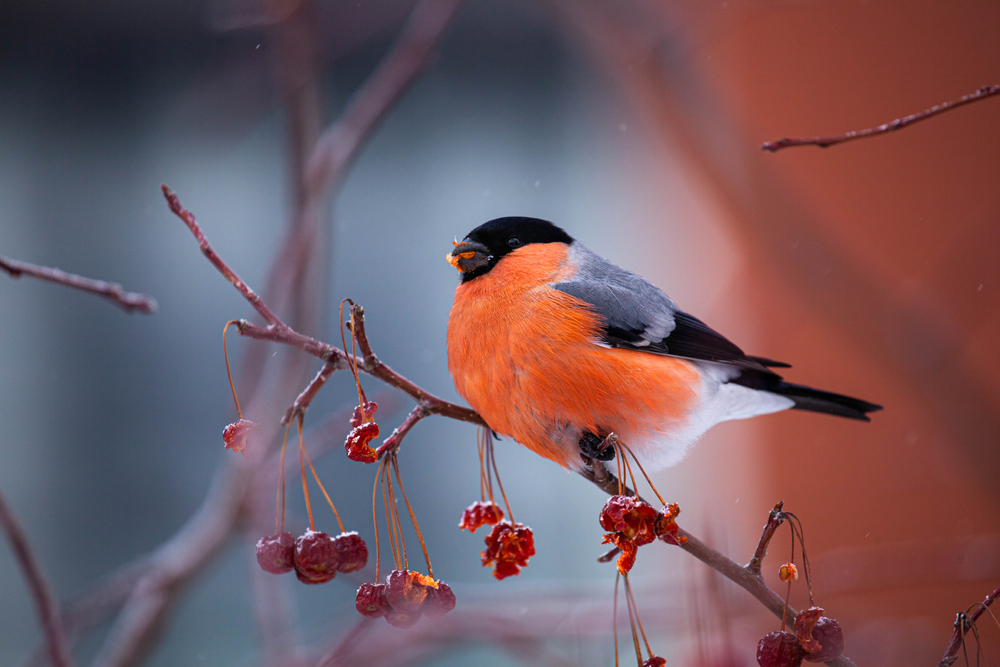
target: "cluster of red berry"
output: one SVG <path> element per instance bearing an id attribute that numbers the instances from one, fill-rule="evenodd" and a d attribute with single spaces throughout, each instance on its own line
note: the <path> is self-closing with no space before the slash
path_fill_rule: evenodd
<path id="1" fill-rule="evenodd" d="M 443 582 L 426 575 L 407 570 L 394 570 L 386 578 L 385 583 L 365 583 L 359 588 L 356 599 L 356 607 L 359 613 L 370 618 L 384 618 L 392 626 L 402 628 L 410 627 L 418 621 L 421 615 L 436 617 L 441 616 L 453 609 L 456 604 L 456 598 L 450 587 Z"/>
<path id="2" fill-rule="evenodd" d="M 678 545 L 686 543 L 686 538 L 679 535 L 679 528 L 675 520 L 681 511 L 676 503 L 666 505 L 658 512 L 647 503 L 632 496 L 615 495 L 608 500 L 601 511 L 599 519 L 603 529 L 610 532 L 604 535 L 603 544 L 612 544 L 620 549 L 621 553 L 616 564 L 620 574 L 626 574 L 633 568 L 639 547 L 650 543 L 658 538 L 670 544 Z"/>
<path id="3" fill-rule="evenodd" d="M 282 574 L 295 570 L 297 578 L 305 584 L 321 584 L 331 580 L 338 573 L 348 573 L 361 569 L 367 564 L 368 554 L 367 543 L 355 532 L 342 533 L 334 538 L 323 532 L 308 530 L 296 539 L 288 532 L 262 537 L 256 545 L 256 555 L 258 563 L 263 570 L 275 574 Z"/>
<path id="4" fill-rule="evenodd" d="M 493 575 L 498 581 L 510 576 L 517 576 L 521 568 L 527 566 L 529 559 L 536 554 L 532 529 L 522 524 L 505 521 L 496 524 L 489 535 L 485 538 L 486 550 L 481 553 L 482 567 L 488 567 L 495 563 Z"/>

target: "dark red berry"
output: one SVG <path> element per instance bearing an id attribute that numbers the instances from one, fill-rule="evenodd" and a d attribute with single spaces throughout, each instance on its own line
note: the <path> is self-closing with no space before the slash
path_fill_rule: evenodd
<path id="1" fill-rule="evenodd" d="M 757 660 L 760 667 L 799 667 L 802 663 L 805 652 L 801 647 L 796 636 L 792 633 L 775 631 L 767 634 L 760 640 L 757 650 Z"/>
<path id="2" fill-rule="evenodd" d="M 838 621 L 829 617 L 821 616 L 812 631 L 812 636 L 821 646 L 820 650 L 805 654 L 805 660 L 812 662 L 823 662 L 834 659 L 842 654 L 844 643 L 843 633 Z"/>
<path id="3" fill-rule="evenodd" d="M 385 596 L 385 584 L 378 583 L 374 584 L 366 583 L 359 588 L 356 598 L 356 607 L 359 613 L 370 618 L 379 618 L 386 615 L 390 608 Z"/>
<path id="4" fill-rule="evenodd" d="M 366 565 L 368 557 L 368 550 L 365 542 L 356 532 L 340 533 L 334 540 L 339 556 L 339 564 L 336 570 L 341 573 L 347 573 L 362 569 Z"/>
<path id="5" fill-rule="evenodd" d="M 294 565 L 298 579 L 306 584 L 321 584 L 333 579 L 336 574 L 339 563 L 339 555 L 337 547 L 333 539 L 327 533 L 309 530 L 295 540 L 294 559 Z"/>
<path id="6" fill-rule="evenodd" d="M 379 405 L 374 401 L 369 401 L 362 406 L 360 405 L 355 407 L 350 423 L 352 428 L 356 428 L 362 424 L 365 420 L 371 420 Z"/>
<path id="7" fill-rule="evenodd" d="M 647 661 L 643 662 L 642 667 L 665 667 L 667 661 L 663 658 L 655 655 L 650 657 Z"/>
<path id="8" fill-rule="evenodd" d="M 450 587 L 445 583 L 437 581 L 437 589 L 431 586 L 427 588 L 427 595 L 420 609 L 425 615 L 433 617 L 442 616 L 453 609 L 456 604 L 456 598 Z"/>
<path id="9" fill-rule="evenodd" d="M 419 619 L 421 614 L 419 610 L 411 612 L 400 612 L 391 607 L 385 615 L 385 620 L 391 625 L 398 628 L 408 628 L 413 626 Z"/>
<path id="10" fill-rule="evenodd" d="M 398 612 L 415 613 L 419 614 L 419 610 L 427 595 L 428 587 L 425 583 L 429 583 L 433 580 L 416 572 L 405 570 L 394 570 L 386 578 L 386 598 L 392 609 Z"/>
<path id="11" fill-rule="evenodd" d="M 240 418 L 239 420 L 226 426 L 223 435 L 225 448 L 230 449 L 236 452 L 243 452 L 246 446 L 248 437 L 251 431 L 257 426 L 254 422 Z"/>
<path id="12" fill-rule="evenodd" d="M 345 449 L 349 458 L 352 460 L 365 463 L 373 463 L 378 460 L 378 455 L 376 450 L 369 446 L 369 442 L 379 435 L 379 426 L 374 422 L 366 422 L 352 429 L 345 441 Z"/>
<path id="13" fill-rule="evenodd" d="M 283 532 L 279 534 L 262 537 L 256 545 L 256 555 L 259 566 L 264 570 L 270 573 L 277 574 L 287 573 L 293 569 L 294 549 L 295 539 L 290 533 Z"/>
<path id="14" fill-rule="evenodd" d="M 475 532 L 482 524 L 494 525 L 503 519 L 504 515 L 503 510 L 492 502 L 488 503 L 480 501 L 472 504 L 464 510 L 459 524 L 459 528 Z"/>
<path id="15" fill-rule="evenodd" d="M 651 543 L 656 537 L 655 528 L 657 513 L 650 505 L 633 497 L 621 495 L 611 497 L 606 503 L 599 516 L 600 524 L 605 530 L 612 532 L 620 532 L 629 540 L 640 546 Z"/>

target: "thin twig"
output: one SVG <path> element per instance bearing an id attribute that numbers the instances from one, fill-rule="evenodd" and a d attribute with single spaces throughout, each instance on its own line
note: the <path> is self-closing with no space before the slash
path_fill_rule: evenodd
<path id="1" fill-rule="evenodd" d="M 402 424 L 396 428 L 377 450 L 377 453 L 380 457 L 385 454 L 397 450 L 401 444 L 402 440 L 417 423 L 429 415 L 423 406 L 417 405 L 408 415 Z"/>
<path id="2" fill-rule="evenodd" d="M 149 315 L 157 310 L 158 305 L 155 299 L 147 295 L 125 291 L 120 284 L 93 279 L 63 271 L 57 268 L 42 266 L 8 258 L 0 254 L 0 270 L 5 270 L 14 280 L 25 275 L 97 295 L 105 298 L 129 313 L 135 311 Z"/>
<path id="3" fill-rule="evenodd" d="M 805 138 L 785 138 L 775 141 L 766 142 L 761 145 L 761 149 L 772 153 L 787 147 L 812 145 L 824 148 L 854 140 L 877 136 L 895 131 L 967 104 L 981 100 L 1000 93 L 1000 85 L 982 86 L 975 92 L 954 100 L 942 103 L 920 112 L 897 119 L 877 127 L 856 131 L 834 136 Z"/>
<path id="4" fill-rule="evenodd" d="M 770 512 L 757 547 L 752 558 L 745 568 L 753 574 L 760 576 L 762 561 L 766 554 L 766 550 L 778 527 L 785 521 L 786 517 L 782 511 L 783 507 L 783 501 L 779 501 Z"/>
<path id="5" fill-rule="evenodd" d="M 957 659 L 958 651 L 964 647 L 966 633 L 968 633 L 978 619 L 1000 595 L 1000 586 L 987 596 L 983 602 L 978 604 L 975 611 L 970 614 L 963 612 L 957 614 L 954 633 L 937 667 L 950 667 Z"/>
<path id="6" fill-rule="evenodd" d="M 281 421 L 281 425 L 285 425 L 295 416 L 299 414 L 304 414 L 313 399 L 325 383 L 340 366 L 340 364 L 333 362 L 326 362 L 314 378 L 295 400 L 293 404 L 286 412 Z"/>
<path id="7" fill-rule="evenodd" d="M 35 557 L 25 534 L 0 493 L 0 525 L 6 533 L 29 586 L 36 605 L 52 664 L 56 667 L 70 667 L 73 663 L 68 648 L 57 601 Z"/>

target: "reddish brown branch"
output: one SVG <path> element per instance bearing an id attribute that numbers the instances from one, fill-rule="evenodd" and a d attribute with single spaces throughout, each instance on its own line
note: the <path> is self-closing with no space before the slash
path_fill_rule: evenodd
<path id="1" fill-rule="evenodd" d="M 745 568 L 754 575 L 761 576 L 761 567 L 763 559 L 766 555 L 767 548 L 777 529 L 787 519 L 783 511 L 783 501 L 779 501 L 770 512 L 757 547 L 752 558 Z"/>
<path id="2" fill-rule="evenodd" d="M 44 576 L 21 527 L 0 493 L 0 525 L 7 534 L 36 604 L 51 661 L 55 667 L 70 667 L 73 663 L 68 649 L 57 600 Z"/>
<path id="3" fill-rule="evenodd" d="M 57 268 L 41 266 L 8 258 L 0 255 L 0 270 L 4 270 L 14 279 L 25 275 L 97 295 L 107 299 L 129 313 L 136 311 L 148 314 L 155 312 L 158 306 L 156 300 L 144 294 L 128 292 L 119 284 L 93 279 L 63 271 Z"/>
<path id="4" fill-rule="evenodd" d="M 876 127 L 834 136 L 805 138 L 785 138 L 775 141 L 762 144 L 761 149 L 772 153 L 787 147 L 813 145 L 823 148 L 859 139 L 877 136 L 895 131 L 967 104 L 981 100 L 1000 93 L 1000 85 L 983 87 L 972 93 L 957 99 L 939 104 L 921 112 L 900 118 Z"/>
<path id="5" fill-rule="evenodd" d="M 958 652 L 964 644 L 965 638 L 980 617 L 1000 595 L 1000 586 L 985 597 L 984 601 L 976 606 L 975 611 L 970 614 L 966 611 L 957 614 L 954 633 L 937 667 L 949 667 L 956 662 Z"/>
<path id="6" fill-rule="evenodd" d="M 335 361 L 333 362 L 328 361 L 323 366 L 307 387 L 303 390 L 295 400 L 293 404 L 286 412 L 281 421 L 281 425 L 287 425 L 295 415 L 305 413 L 314 398 L 325 383 L 342 364 Z"/>
<path id="7" fill-rule="evenodd" d="M 420 421 L 430 415 L 422 405 L 417 405 L 408 415 L 402 424 L 396 428 L 377 450 L 379 457 L 387 453 L 392 453 L 398 449 L 403 439 L 412 428 Z"/>

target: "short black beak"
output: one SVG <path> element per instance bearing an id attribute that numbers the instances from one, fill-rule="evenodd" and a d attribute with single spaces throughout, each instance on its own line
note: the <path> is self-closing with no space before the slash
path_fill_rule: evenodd
<path id="1" fill-rule="evenodd" d="M 488 264 L 491 258 L 488 248 L 484 245 L 475 241 L 465 240 L 460 243 L 456 243 L 451 253 L 446 256 L 447 261 L 461 273 L 473 271 Z"/>

